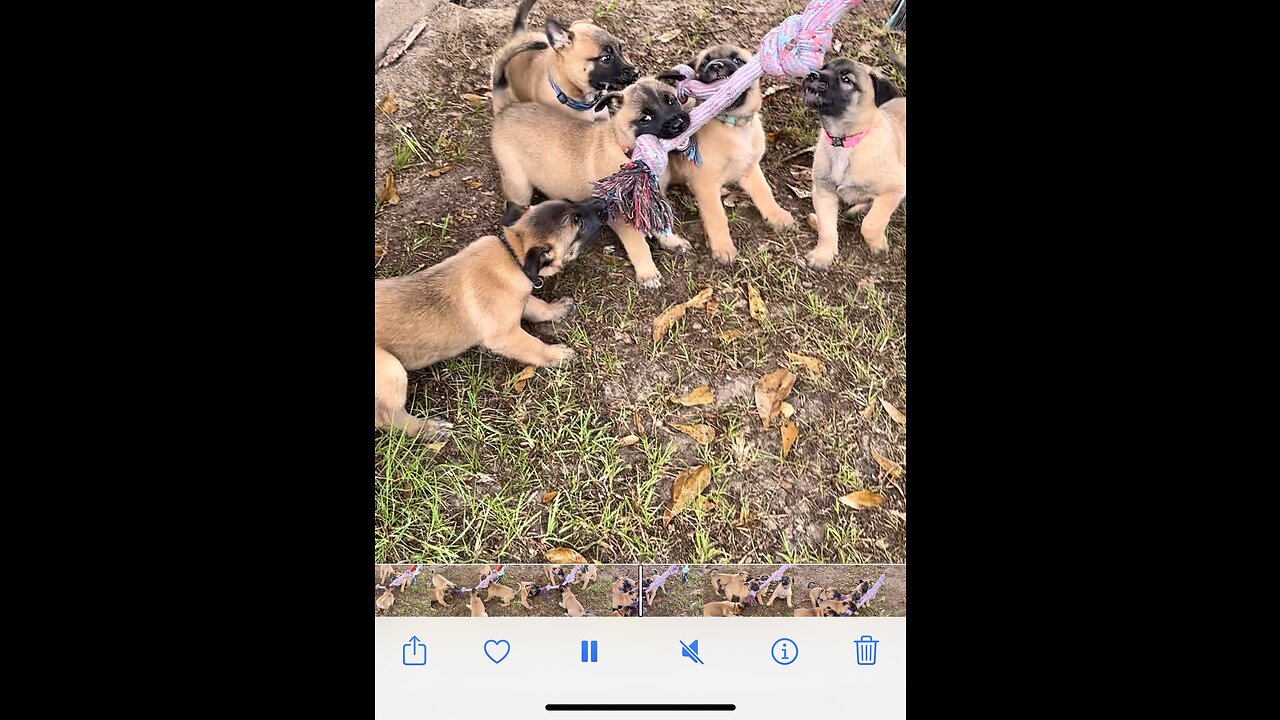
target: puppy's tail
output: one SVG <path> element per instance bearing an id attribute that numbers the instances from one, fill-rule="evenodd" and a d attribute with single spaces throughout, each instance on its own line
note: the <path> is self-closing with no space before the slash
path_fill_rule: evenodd
<path id="1" fill-rule="evenodd" d="M 512 35 L 525 31 L 527 17 L 532 7 L 536 2 L 536 0 L 522 0 L 517 8 L 516 15 L 512 27 Z"/>
<path id="2" fill-rule="evenodd" d="M 506 76 L 506 68 L 508 64 L 515 56 L 524 52 L 546 50 L 549 46 L 546 41 L 540 40 L 516 44 L 505 47 L 495 56 L 491 73 L 491 90 L 495 91 L 505 88 L 509 82 Z"/>

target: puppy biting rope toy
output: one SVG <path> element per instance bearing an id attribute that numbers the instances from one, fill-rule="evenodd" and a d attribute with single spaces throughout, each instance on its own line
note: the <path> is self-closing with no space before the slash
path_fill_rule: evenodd
<path id="1" fill-rule="evenodd" d="M 870 602 L 875 596 L 885 580 L 885 575 L 881 574 L 876 582 L 857 602 L 854 608 L 841 614 L 845 616 L 850 616 L 858 609 L 860 609 Z"/>
<path id="2" fill-rule="evenodd" d="M 787 570 L 795 566 L 784 564 L 767 579 L 766 583 L 771 584 L 779 582 Z M 760 601 L 756 600 L 757 591 L 750 590 L 745 604 L 751 605 L 754 604 L 758 605 Z"/>
<path id="3" fill-rule="evenodd" d="M 534 594 L 535 597 L 540 597 L 548 593 L 553 589 L 561 589 L 572 584 L 576 579 L 577 574 L 586 566 L 582 565 L 575 565 L 567 575 L 562 583 L 558 585 L 554 584 L 549 584 L 538 588 Z"/>
<path id="4" fill-rule="evenodd" d="M 680 565 L 671 565 L 664 573 L 650 582 L 649 586 L 643 589 L 652 597 L 654 592 L 658 589 L 679 569 Z"/>
<path id="5" fill-rule="evenodd" d="M 717 82 L 718 87 L 690 115 L 690 127 L 678 137 L 666 141 L 647 134 L 637 137 L 630 162 L 621 166 L 618 172 L 594 183 L 593 195 L 606 202 L 611 218 L 621 213 L 633 227 L 648 235 L 670 235 L 674 211 L 660 190 L 658 180 L 666 170 L 668 153 L 690 145 L 693 134 L 726 108 L 763 74 L 802 77 L 821 68 L 825 53 L 832 41 L 832 28 L 844 14 L 862 0 L 812 0 L 801 15 L 793 15 L 765 35 L 754 57 L 725 80 Z M 693 70 L 684 65 L 679 70 L 683 75 L 688 69 L 682 92 L 698 97 L 698 92 L 709 93 L 707 85 L 689 79 Z"/>
<path id="6" fill-rule="evenodd" d="M 410 566 L 410 569 L 401 574 L 390 583 L 390 587 L 398 587 L 410 579 L 416 579 L 420 571 L 419 570 L 417 564 Z M 377 585 L 377 589 L 383 586 Z"/>
<path id="7" fill-rule="evenodd" d="M 504 566 L 499 565 L 496 570 L 492 572 L 487 576 L 474 588 L 454 588 L 453 591 L 456 594 L 462 594 L 486 589 L 489 584 L 505 573 Z"/>

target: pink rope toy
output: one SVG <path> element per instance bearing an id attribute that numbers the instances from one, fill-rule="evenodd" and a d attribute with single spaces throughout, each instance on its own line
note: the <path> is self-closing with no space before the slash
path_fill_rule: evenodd
<path id="1" fill-rule="evenodd" d="M 629 162 L 621 166 L 618 172 L 595 183 L 594 196 L 604 200 L 612 217 L 620 213 L 636 228 L 648 235 L 670 235 L 674 211 L 659 189 L 657 180 L 666 170 L 668 153 L 688 146 L 692 135 L 722 111 L 763 74 L 802 77 L 821 68 L 825 53 L 832 41 L 832 28 L 859 0 L 812 0 L 801 15 L 792 15 L 764 37 L 755 56 L 728 78 L 711 86 L 691 79 L 694 71 L 686 65 L 675 68 L 687 78 L 679 83 L 679 92 L 706 100 L 690 113 L 690 129 L 674 139 L 662 140 L 648 134 L 638 137 Z"/>

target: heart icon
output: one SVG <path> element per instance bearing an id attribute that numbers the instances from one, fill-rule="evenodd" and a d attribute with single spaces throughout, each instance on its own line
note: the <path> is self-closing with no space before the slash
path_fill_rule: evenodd
<path id="1" fill-rule="evenodd" d="M 489 659 L 496 664 L 502 662 L 508 655 L 510 651 L 510 643 L 505 640 L 487 640 L 484 646 L 484 652 Z M 496 654 L 500 646 L 502 649 L 500 655 Z M 492 644 L 493 650 L 489 649 Z"/>

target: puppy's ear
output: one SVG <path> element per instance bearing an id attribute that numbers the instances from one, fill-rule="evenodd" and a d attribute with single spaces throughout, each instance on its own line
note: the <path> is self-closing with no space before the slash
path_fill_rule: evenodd
<path id="1" fill-rule="evenodd" d="M 572 46 L 574 38 L 573 32 L 564 28 L 554 19 L 547 19 L 545 26 L 546 35 L 551 46 L 555 51 L 559 52 Z"/>
<path id="2" fill-rule="evenodd" d="M 548 258 L 550 251 L 550 247 L 545 245 L 531 247 L 527 252 L 523 265 L 523 269 L 527 275 L 537 275 L 542 268 L 550 262 Z"/>
<path id="3" fill-rule="evenodd" d="M 869 73 L 874 88 L 875 102 L 877 107 L 894 98 L 902 97 L 902 93 L 888 79 L 877 72 L 873 71 Z"/>
<path id="4" fill-rule="evenodd" d="M 611 92 L 601 96 L 592 110 L 597 112 L 603 109 L 607 106 L 610 115 L 615 114 L 623 106 L 624 100 L 623 94 L 619 92 Z"/>
<path id="5" fill-rule="evenodd" d="M 529 208 L 523 207 L 508 201 L 506 203 L 506 209 L 500 223 L 504 227 L 508 227 L 512 225 L 520 219 Z"/>

